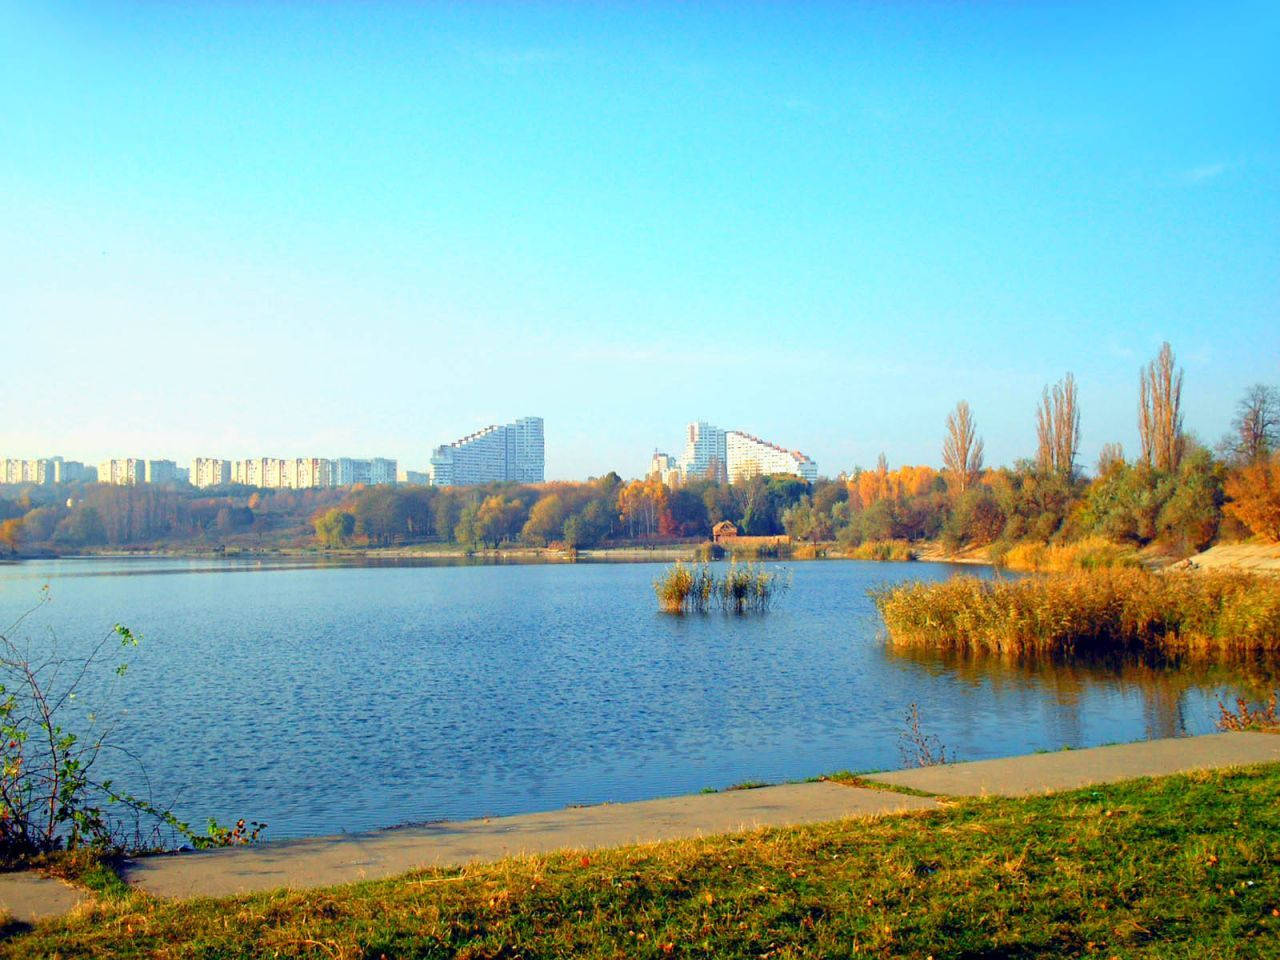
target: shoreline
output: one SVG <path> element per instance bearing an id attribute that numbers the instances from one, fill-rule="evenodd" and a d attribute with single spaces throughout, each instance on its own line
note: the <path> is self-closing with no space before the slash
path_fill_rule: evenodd
<path id="1" fill-rule="evenodd" d="M 35 560 L 134 559 L 243 559 L 247 560 L 288 559 L 313 562 L 355 560 L 359 561 L 404 560 L 470 563 L 503 563 L 554 564 L 626 562 L 668 563 L 697 561 L 699 551 L 707 542 L 586 548 L 574 552 L 546 547 L 515 547 L 470 551 L 460 547 L 434 549 L 417 546 L 326 549 L 302 547 L 267 547 L 243 549 L 148 548 L 132 549 L 108 549 L 62 554 L 36 553 L 0 558 L 0 563 L 19 563 Z M 886 561 L 852 557 L 830 544 L 818 544 L 818 550 L 805 549 L 809 544 L 799 544 L 792 554 L 776 557 L 743 556 L 735 558 L 729 552 L 722 560 L 780 563 L 847 560 L 852 562 L 881 563 Z M 906 562 L 938 563 L 967 566 L 993 566 L 992 562 L 977 550 L 948 555 L 938 543 L 924 542 L 913 545 L 914 559 Z"/>

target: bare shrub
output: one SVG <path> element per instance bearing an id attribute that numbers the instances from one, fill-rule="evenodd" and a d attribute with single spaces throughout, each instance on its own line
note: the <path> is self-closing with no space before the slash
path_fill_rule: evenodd
<path id="1" fill-rule="evenodd" d="M 954 758 L 948 756 L 948 750 L 935 735 L 926 734 L 922 728 L 920 713 L 917 703 L 911 702 L 905 720 L 905 727 L 899 736 L 899 749 L 904 765 L 920 767 L 938 765 L 954 762 Z"/>

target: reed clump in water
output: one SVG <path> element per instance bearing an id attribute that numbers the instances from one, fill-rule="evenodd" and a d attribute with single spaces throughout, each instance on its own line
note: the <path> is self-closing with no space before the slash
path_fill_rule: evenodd
<path id="1" fill-rule="evenodd" d="M 1125 654 L 1224 658 L 1280 653 L 1280 580 L 1240 573 L 1153 573 L 1137 568 L 1111 567 L 1009 581 L 988 581 L 965 575 L 937 583 L 911 583 L 874 590 L 871 594 L 885 621 L 891 645 L 1000 655 L 1065 657 Z"/>
<path id="2" fill-rule="evenodd" d="M 790 581 L 777 572 L 767 570 L 763 564 L 731 564 L 720 578 L 709 564 L 678 562 L 666 570 L 654 586 L 661 611 L 669 613 L 706 613 L 714 607 L 731 613 L 766 612 L 790 586 Z"/>

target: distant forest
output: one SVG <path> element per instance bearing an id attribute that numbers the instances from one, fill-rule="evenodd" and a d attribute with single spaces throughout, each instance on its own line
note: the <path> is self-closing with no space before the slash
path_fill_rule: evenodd
<path id="1" fill-rule="evenodd" d="M 1035 453 L 1009 467 L 987 468 L 973 410 L 961 401 L 943 424 L 942 467 L 878 465 L 811 484 L 790 474 L 755 477 L 729 485 L 701 479 L 670 487 L 655 477 L 627 482 L 614 473 L 584 482 L 460 487 L 384 486 L 305 490 L 272 490 L 100 485 L 0 488 L 0 553 L 34 553 L 116 548 L 186 549 L 385 546 L 448 541 L 473 550 L 509 545 L 582 547 L 709 538 L 714 524 L 729 519 L 745 536 L 787 535 L 795 540 L 852 549 L 867 541 L 939 541 L 949 549 L 1029 543 L 1067 543 L 1090 537 L 1186 555 L 1219 539 L 1280 540 L 1280 397 L 1274 387 L 1254 385 L 1241 397 L 1231 428 L 1213 450 L 1182 431 L 1182 375 L 1167 344 L 1141 375 L 1138 396 L 1140 453 L 1128 460 L 1119 445 L 1108 445 L 1090 473 L 1077 464 L 1081 418 L 1072 376 L 1046 389 L 1034 414 Z"/>

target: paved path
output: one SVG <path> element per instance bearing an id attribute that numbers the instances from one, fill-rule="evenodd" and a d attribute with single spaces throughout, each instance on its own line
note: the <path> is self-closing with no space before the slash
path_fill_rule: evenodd
<path id="1" fill-rule="evenodd" d="M 0 908 L 14 921 L 27 924 L 43 919 L 68 913 L 81 903 L 89 901 L 92 897 L 88 892 L 74 887 L 59 880 L 43 877 L 31 872 L 0 874 Z"/>
<path id="2" fill-rule="evenodd" d="M 304 888 L 393 876 L 416 868 L 497 860 L 509 855 L 545 853 L 568 848 L 589 849 L 734 832 L 765 826 L 783 826 L 936 808 L 937 800 L 884 791 L 855 788 L 826 781 L 695 795 L 625 804 L 592 806 L 486 820 L 456 822 L 341 837 L 326 837 L 188 855 L 140 858 L 127 870 L 127 882 L 152 894 L 171 897 L 218 896 L 285 887 Z"/>
<path id="3" fill-rule="evenodd" d="M 1148 776 L 1160 776 L 1205 769 L 1280 762 L 1280 735 L 1250 732 L 1213 734 L 1196 737 L 1168 739 L 910 769 L 868 777 L 878 782 L 949 796 L 1018 796 L 1069 789 Z"/>
<path id="4" fill-rule="evenodd" d="M 494 819 L 449 823 L 347 836 L 309 839 L 204 853 L 140 858 L 126 871 L 127 882 L 154 895 L 173 897 L 217 896 L 286 887 L 304 888 L 393 876 L 415 868 L 497 860 L 512 854 L 536 854 L 565 849 L 589 849 L 857 817 L 873 816 L 936 808 L 937 799 L 817 782 L 557 811 Z M 1231 733 L 1058 752 L 877 774 L 876 781 L 944 795 L 961 796 L 988 795 L 1018 796 L 1142 777 L 1280 761 L 1280 735 Z M 27 874 L 0 875 L 0 907 L 24 922 L 67 912 L 86 896 L 60 883 Z"/>

